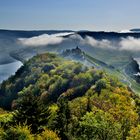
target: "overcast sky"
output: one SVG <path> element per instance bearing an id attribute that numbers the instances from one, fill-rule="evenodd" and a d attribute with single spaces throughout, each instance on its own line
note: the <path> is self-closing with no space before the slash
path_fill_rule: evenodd
<path id="1" fill-rule="evenodd" d="M 133 28 L 140 28 L 140 0 L 0 0 L 0 29 L 23 29 L 27 30 L 38 29 L 62 29 L 83 30 L 97 30 L 118 31 Z"/>

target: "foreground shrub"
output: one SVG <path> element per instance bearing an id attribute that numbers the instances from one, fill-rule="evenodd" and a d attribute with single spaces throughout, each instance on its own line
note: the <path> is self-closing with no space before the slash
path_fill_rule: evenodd
<path id="1" fill-rule="evenodd" d="M 0 131 L 0 139 L 3 140 L 34 140 L 34 138 L 30 131 L 30 128 L 28 126 L 24 125 L 25 126 L 18 125 L 14 127 L 11 127 L 7 130 L 5 132 L 1 131 L 2 129 Z"/>
<path id="2" fill-rule="evenodd" d="M 140 140 L 140 125 L 136 126 L 138 127 L 134 127 L 130 130 L 129 135 L 127 138 L 127 140 Z"/>
<path id="3" fill-rule="evenodd" d="M 6 133 L 5 133 L 3 128 L 0 128 L 0 140 L 2 140 Z"/>
<path id="4" fill-rule="evenodd" d="M 60 139 L 55 132 L 51 131 L 52 130 L 44 129 L 46 130 L 42 132 L 37 138 L 37 140 L 60 140 Z"/>

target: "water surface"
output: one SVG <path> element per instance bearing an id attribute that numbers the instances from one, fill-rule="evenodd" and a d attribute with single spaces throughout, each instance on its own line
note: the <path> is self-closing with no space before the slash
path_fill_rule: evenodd
<path id="1" fill-rule="evenodd" d="M 8 79 L 11 75 L 15 74 L 15 73 L 23 64 L 19 61 L 15 61 L 17 62 L 14 62 L 7 64 L 0 65 L 0 83 L 4 80 Z"/>

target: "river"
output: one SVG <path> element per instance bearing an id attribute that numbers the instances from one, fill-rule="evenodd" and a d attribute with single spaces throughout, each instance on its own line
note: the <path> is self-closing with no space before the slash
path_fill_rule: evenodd
<path id="1" fill-rule="evenodd" d="M 15 74 L 15 72 L 23 65 L 20 61 L 17 61 L 7 64 L 0 65 L 0 83 L 4 80 L 8 79 L 11 75 Z"/>

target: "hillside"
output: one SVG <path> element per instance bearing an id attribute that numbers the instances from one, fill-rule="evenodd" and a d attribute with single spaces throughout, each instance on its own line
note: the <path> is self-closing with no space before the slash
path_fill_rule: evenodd
<path id="1" fill-rule="evenodd" d="M 129 140 L 137 138 L 140 138 L 139 132 L 140 130 L 139 120 L 140 102 L 140 98 L 133 93 L 127 86 L 118 81 L 116 77 L 111 76 L 104 72 L 93 67 L 88 67 L 78 62 L 71 61 L 54 54 L 47 53 L 45 54 L 38 55 L 27 61 L 24 64 L 14 75 L 0 85 L 0 107 L 6 110 L 5 111 L 1 109 L 0 122 L 1 126 L 0 131 L 0 139 L 8 139 L 13 136 L 18 139 L 21 137 L 31 140 L 31 139 L 44 140 L 46 137 L 51 140 L 92 140 Z"/>

